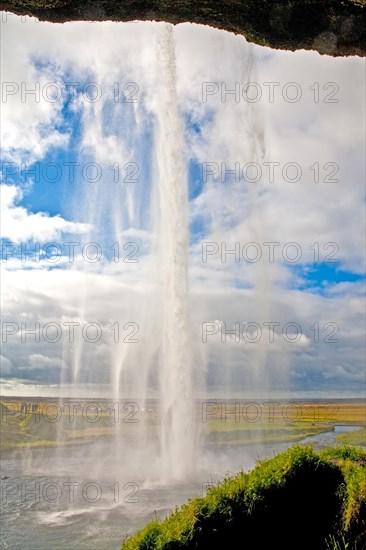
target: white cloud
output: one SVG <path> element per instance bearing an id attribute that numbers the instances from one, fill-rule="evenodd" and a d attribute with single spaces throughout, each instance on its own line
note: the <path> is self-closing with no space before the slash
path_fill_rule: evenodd
<path id="1" fill-rule="evenodd" d="M 353 371 L 344 367 L 345 366 L 337 364 L 330 367 L 326 370 L 322 372 L 322 376 L 327 380 L 339 379 L 339 380 L 359 382 L 361 383 L 365 381 L 365 376 L 364 372 L 361 372 L 353 370 Z"/>
<path id="2" fill-rule="evenodd" d="M 46 356 L 42 354 L 35 354 L 37 353 L 29 355 L 28 360 L 30 367 L 39 369 L 53 367 L 57 367 L 57 368 L 61 367 L 62 361 L 57 357 L 52 357 Z"/>
<path id="3" fill-rule="evenodd" d="M 22 199 L 22 192 L 20 188 L 12 185 L 1 185 L 1 233 L 3 238 L 8 239 L 15 243 L 24 243 L 30 240 L 41 242 L 51 241 L 59 239 L 62 233 L 85 233 L 89 229 L 87 224 L 76 223 L 67 221 L 60 216 L 51 216 L 43 212 L 39 212 L 35 214 L 28 211 L 23 207 L 16 204 Z"/>

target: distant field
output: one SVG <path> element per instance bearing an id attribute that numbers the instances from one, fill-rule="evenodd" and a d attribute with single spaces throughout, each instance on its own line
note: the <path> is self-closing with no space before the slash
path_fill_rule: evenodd
<path id="1" fill-rule="evenodd" d="M 208 435 L 208 440 L 220 444 L 242 444 L 263 442 L 268 443 L 295 442 L 309 436 L 328 431 L 336 424 L 345 424 L 365 426 L 365 405 L 361 400 L 339 401 L 331 401 L 311 402 L 307 401 L 247 403 L 236 402 L 221 404 L 207 404 L 203 409 L 203 419 L 206 423 L 206 431 Z M 361 430 L 356 432 L 357 436 L 352 433 L 348 434 L 346 439 L 342 442 L 352 444 L 366 444 L 365 440 L 362 436 Z"/>
<path id="2" fill-rule="evenodd" d="M 83 444 L 93 441 L 96 437 L 112 435 L 118 430 L 133 436 L 137 431 L 155 423 L 150 412 L 139 412 L 137 403 L 126 404 L 119 408 L 112 406 L 108 411 L 108 404 L 102 400 L 98 402 L 88 400 L 65 400 L 61 401 L 41 399 L 33 400 L 28 398 L 24 400 L 11 398 L 2 398 L 0 402 L 0 417 L 1 429 L 0 448 L 4 450 L 23 447 Z M 142 424 L 142 414 L 144 420 Z"/>
<path id="3" fill-rule="evenodd" d="M 153 436 L 157 433 L 159 411 L 157 401 L 151 401 L 143 406 L 134 401 L 121 402 L 117 405 L 106 400 L 78 400 L 26 399 L 3 397 L 0 402 L 1 424 L 1 437 L 0 444 L 2 450 L 23 447 L 84 444 L 102 436 L 111 436 L 118 432 L 132 438 L 143 433 L 148 433 Z M 197 403 L 196 416 L 208 445 L 234 445 L 264 442 L 269 443 L 296 442 L 308 436 L 328 431 L 336 424 L 360 425 L 359 431 L 339 435 L 337 439 L 342 444 L 365 445 L 366 426 L 365 406 L 363 401 L 355 400 L 292 401 L 260 402 L 236 401 L 208 401 Z"/>

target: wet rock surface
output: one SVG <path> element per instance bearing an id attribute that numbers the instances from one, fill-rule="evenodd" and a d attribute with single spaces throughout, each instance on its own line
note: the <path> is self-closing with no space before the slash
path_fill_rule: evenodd
<path id="1" fill-rule="evenodd" d="M 76 0 L 16 0 L 2 2 L 1 9 L 21 15 L 33 15 L 41 20 L 59 23 L 76 20 L 102 21 L 106 20 L 119 21 L 146 20 L 166 21 L 174 24 L 188 22 L 207 25 L 244 35 L 248 41 L 274 48 L 291 50 L 304 49 L 311 49 L 323 54 L 335 56 L 366 55 L 366 0 L 327 0 L 314 2 L 310 0 L 225 0 L 218 2 L 214 0 Z"/>

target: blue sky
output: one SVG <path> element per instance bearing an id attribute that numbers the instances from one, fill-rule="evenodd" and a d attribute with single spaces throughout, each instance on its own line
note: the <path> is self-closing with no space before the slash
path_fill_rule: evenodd
<path id="1" fill-rule="evenodd" d="M 338 265 L 331 263 L 322 262 L 320 263 L 309 264 L 298 269 L 300 277 L 303 279 L 303 284 L 299 283 L 298 287 L 301 291 L 306 289 L 320 293 L 325 292 L 329 286 L 342 283 L 353 283 L 365 281 L 365 276 L 358 273 L 354 273 L 340 269 Z"/>

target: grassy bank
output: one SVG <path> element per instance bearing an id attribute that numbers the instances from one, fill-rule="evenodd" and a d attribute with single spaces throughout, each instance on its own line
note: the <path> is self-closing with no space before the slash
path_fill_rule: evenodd
<path id="1" fill-rule="evenodd" d="M 336 439 L 338 443 L 350 445 L 362 446 L 361 445 L 365 446 L 366 444 L 366 428 L 361 428 L 361 429 L 354 432 L 340 434 Z"/>
<path id="2" fill-rule="evenodd" d="M 124 550 L 187 549 L 246 548 L 260 550 L 275 548 L 294 550 L 360 550 L 366 547 L 366 451 L 352 447 L 326 448 L 316 454 L 311 447 L 296 446 L 273 458 L 259 462 L 253 470 L 225 480 L 218 486 L 211 489 L 206 497 L 193 499 L 163 521 L 153 521 L 122 545 Z"/>
<path id="3" fill-rule="evenodd" d="M 259 422 L 255 424 L 249 424 L 223 423 L 210 422 L 207 427 L 206 436 L 206 440 L 208 444 L 212 444 L 217 446 L 234 445 L 263 444 L 290 443 L 294 443 L 307 437 L 330 431 L 334 429 L 332 425 L 328 423 L 292 422 L 279 422 L 272 423 Z"/>

